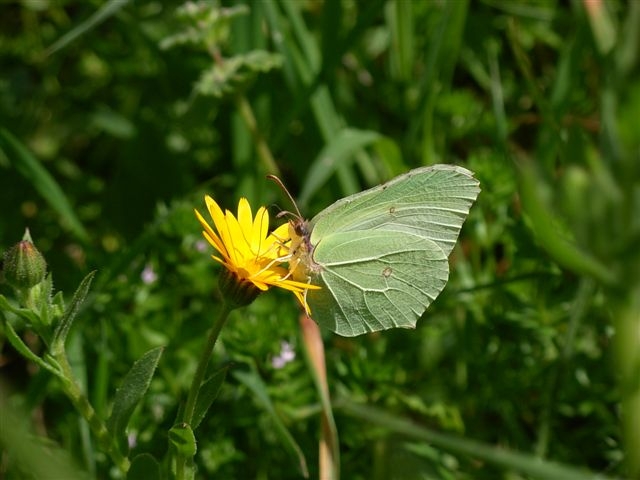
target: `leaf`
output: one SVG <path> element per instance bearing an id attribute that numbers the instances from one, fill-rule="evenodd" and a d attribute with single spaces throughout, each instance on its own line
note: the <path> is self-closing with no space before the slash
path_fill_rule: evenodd
<path id="1" fill-rule="evenodd" d="M 14 314 L 22 319 L 30 326 L 39 323 L 38 315 L 29 309 L 16 307 L 12 305 L 3 295 L 0 295 L 0 310 L 8 311 Z"/>
<path id="2" fill-rule="evenodd" d="M 210 50 L 228 42 L 231 29 L 231 22 L 234 17 L 248 14 L 249 8 L 245 5 L 238 5 L 226 8 L 217 7 L 214 2 L 187 2 L 176 10 L 176 17 L 188 25 L 184 30 L 163 39 L 160 43 L 160 48 L 164 50 L 177 46 L 188 44 L 204 47 Z"/>
<path id="3" fill-rule="evenodd" d="M 541 181 L 535 167 L 528 163 L 522 164 L 520 180 L 520 194 L 523 208 L 530 220 L 537 240 L 552 258 L 561 265 L 580 274 L 589 275 L 607 285 L 615 285 L 617 280 L 612 270 L 605 264 L 565 236 L 558 232 L 557 224 L 562 224 L 561 219 L 555 212 L 549 202 L 545 201 Z"/>
<path id="4" fill-rule="evenodd" d="M 10 323 L 5 318 L 4 325 L 4 334 L 11 345 L 24 357 L 57 376 L 61 376 L 60 372 L 53 363 L 55 362 L 51 360 L 52 364 L 42 359 L 32 352 L 15 331 Z M 0 295 L 0 308 L 6 308 L 8 302 L 4 296 Z"/>
<path id="5" fill-rule="evenodd" d="M 201 95 L 210 96 L 220 98 L 226 95 L 235 93 L 237 90 L 250 82 L 256 77 L 258 73 L 265 72 L 278 68 L 282 65 L 282 59 L 280 55 L 265 51 L 255 50 L 245 54 L 239 55 L 226 59 L 222 63 L 213 65 L 209 68 L 204 70 L 195 85 L 194 90 Z"/>
<path id="6" fill-rule="evenodd" d="M 25 178 L 29 180 L 38 193 L 44 198 L 59 215 L 72 233 L 81 240 L 86 242 L 88 238 L 87 232 L 72 208 L 61 187 L 30 151 L 6 129 L 0 127 L 0 147 L 16 168 Z"/>
<path id="7" fill-rule="evenodd" d="M 81 282 L 64 314 L 56 327 L 51 345 L 52 352 L 55 354 L 64 348 L 64 343 L 81 305 L 84 301 L 88 293 L 92 281 L 96 272 L 94 271 L 88 274 Z"/>
<path id="8" fill-rule="evenodd" d="M 127 479 L 134 480 L 142 479 L 149 480 L 160 480 L 162 477 L 160 465 L 156 459 L 150 454 L 145 453 L 136 456 L 132 461 L 130 468 L 127 473 Z"/>
<path id="9" fill-rule="evenodd" d="M 330 141 L 325 146 L 313 162 L 307 173 L 306 179 L 298 199 L 298 203 L 303 207 L 307 204 L 309 200 L 326 182 L 336 171 L 338 167 L 344 167 L 349 160 L 353 160 L 353 155 L 365 146 L 372 144 L 384 137 L 377 132 L 366 130 L 360 130 L 349 128 L 344 128 Z"/>
<path id="10" fill-rule="evenodd" d="M 50 55 L 64 48 L 72 42 L 84 34 L 97 26 L 118 12 L 122 8 L 128 4 L 130 0 L 110 0 L 105 3 L 92 15 L 86 20 L 75 26 L 72 30 L 68 32 L 46 49 L 45 55 Z"/>
<path id="11" fill-rule="evenodd" d="M 169 431 L 169 441 L 175 448 L 179 454 L 181 456 L 185 458 L 192 458 L 195 454 L 197 450 L 197 445 L 194 433 L 190 426 L 188 424 L 182 423 L 183 424 L 174 425 Z"/>
<path id="12" fill-rule="evenodd" d="M 217 397 L 226 377 L 229 367 L 230 366 L 225 366 L 209 377 L 202 385 L 198 394 L 192 422 L 192 428 L 195 430 L 204 418 L 207 412 Z"/>
<path id="13" fill-rule="evenodd" d="M 301 449 L 281 419 L 276 412 L 268 393 L 266 387 L 261 378 L 254 370 L 247 372 L 234 372 L 233 374 L 236 379 L 242 383 L 254 393 L 255 397 L 272 419 L 276 428 L 276 432 L 279 436 L 287 450 L 295 457 L 301 474 L 307 479 L 309 475 L 305 457 Z"/>
<path id="14" fill-rule="evenodd" d="M 112 413 L 107 423 L 107 426 L 112 435 L 117 438 L 124 435 L 127 424 L 135 408 L 146 392 L 149 386 L 158 363 L 164 347 L 157 347 L 147 352 L 138 360 L 134 364 L 123 380 L 122 384 L 116 393 Z"/>

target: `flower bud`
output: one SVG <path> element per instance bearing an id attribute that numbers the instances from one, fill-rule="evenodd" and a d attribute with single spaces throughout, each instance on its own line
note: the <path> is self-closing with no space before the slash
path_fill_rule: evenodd
<path id="1" fill-rule="evenodd" d="M 4 253 L 4 263 L 3 270 L 6 281 L 15 288 L 22 289 L 29 289 L 42 282 L 46 274 L 46 262 L 43 256 L 33 244 L 28 229 L 22 241 L 12 247 Z"/>

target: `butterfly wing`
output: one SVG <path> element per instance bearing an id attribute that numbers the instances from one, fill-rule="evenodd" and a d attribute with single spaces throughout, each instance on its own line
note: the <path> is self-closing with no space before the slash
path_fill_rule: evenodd
<path id="1" fill-rule="evenodd" d="M 369 231 L 343 232 L 330 235 L 316 246 L 313 259 L 323 267 L 313 282 L 322 289 L 307 291 L 307 300 L 311 308 L 313 317 L 319 324 L 343 336 L 355 336 L 365 333 L 397 327 L 414 328 L 421 315 L 442 290 L 447 282 L 449 270 L 447 257 L 434 241 L 405 232 L 373 230 Z"/>
<path id="2" fill-rule="evenodd" d="M 308 290 L 307 297 L 313 317 L 317 322 L 341 335 L 349 336 L 396 327 L 414 327 L 418 319 L 446 285 L 449 271 L 448 257 L 456 241 L 463 223 L 480 190 L 478 182 L 470 171 L 460 167 L 445 165 L 436 165 L 413 170 L 384 184 L 340 200 L 321 212 L 310 222 L 312 253 L 306 260 L 312 283 L 322 286 L 321 290 Z"/>
<path id="3" fill-rule="evenodd" d="M 454 246 L 463 223 L 480 190 L 478 180 L 473 177 L 473 173 L 461 167 L 449 165 L 434 165 L 413 170 L 386 183 L 340 200 L 318 214 L 310 223 L 312 229 L 311 244 L 316 245 L 329 235 L 345 231 L 386 230 L 408 232 L 428 239 L 438 244 L 447 257 Z"/>

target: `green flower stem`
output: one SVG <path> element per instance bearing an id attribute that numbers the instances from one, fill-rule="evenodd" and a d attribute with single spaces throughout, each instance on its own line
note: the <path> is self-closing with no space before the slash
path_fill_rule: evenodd
<path id="1" fill-rule="evenodd" d="M 221 331 L 230 313 L 234 307 L 228 302 L 223 301 L 222 308 L 218 317 L 211 329 L 204 349 L 203 350 L 188 393 L 187 399 L 181 420 L 183 424 L 191 425 L 200 389 L 204 379 L 212 352 Z M 185 468 L 188 459 L 181 455 L 177 457 L 176 470 L 176 480 L 185 480 Z"/>
<path id="2" fill-rule="evenodd" d="M 101 447 L 110 457 L 118 469 L 125 475 L 130 467 L 130 462 L 128 458 L 122 455 L 115 440 L 97 414 L 78 384 L 75 380 L 72 370 L 65 353 L 63 352 L 53 356 L 60 367 L 61 373 L 60 377 L 65 392 L 78 412 L 84 417 Z"/>
<path id="3" fill-rule="evenodd" d="M 614 345 L 617 363 L 617 369 L 622 397 L 622 423 L 623 437 L 625 446 L 627 474 L 629 478 L 640 478 L 640 336 L 640 283 L 631 288 L 620 298 L 614 299 L 614 320 L 616 328 L 616 334 L 614 338 Z"/>

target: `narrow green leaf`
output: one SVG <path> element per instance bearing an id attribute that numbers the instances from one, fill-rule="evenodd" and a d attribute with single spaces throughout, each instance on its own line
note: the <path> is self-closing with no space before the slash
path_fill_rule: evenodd
<path id="1" fill-rule="evenodd" d="M 42 359 L 30 350 L 15 331 L 10 323 L 6 319 L 3 321 L 4 327 L 4 334 L 9 342 L 22 356 L 31 361 L 55 375 L 59 377 L 60 372 L 52 365 Z M 4 297 L 0 295 L 0 308 L 4 308 L 4 304 L 8 303 Z"/>
<path id="2" fill-rule="evenodd" d="M 373 131 L 345 128 L 340 131 L 322 150 L 313 162 L 307 173 L 306 179 L 298 199 L 299 204 L 304 207 L 309 200 L 325 183 L 332 175 L 336 172 L 337 168 L 346 166 L 348 161 L 352 161 L 356 152 L 365 147 L 383 138 L 379 133 Z"/>
<path id="3" fill-rule="evenodd" d="M 189 425 L 183 423 L 183 424 L 174 425 L 169 431 L 169 440 L 171 444 L 183 458 L 192 458 L 197 451 L 197 443 L 193 431 Z"/>
<path id="4" fill-rule="evenodd" d="M 587 252 L 583 250 L 573 242 L 561 235 L 555 227 L 561 220 L 553 215 L 553 209 L 545 202 L 541 193 L 541 181 L 534 167 L 523 163 L 520 180 L 520 193 L 524 209 L 531 221 L 537 239 L 546 251 L 561 265 L 578 273 L 589 275 L 607 285 L 614 285 L 617 280 L 611 269 Z"/>
<path id="5" fill-rule="evenodd" d="M 39 321 L 38 317 L 36 313 L 29 309 L 16 307 L 11 304 L 4 295 L 0 295 L 0 311 L 3 310 L 10 312 L 21 318 L 29 325 L 37 324 Z"/>
<path id="6" fill-rule="evenodd" d="M 132 462 L 126 478 L 130 480 L 137 480 L 141 479 L 150 480 L 160 480 L 162 477 L 160 464 L 158 462 L 152 455 L 146 453 L 135 456 Z"/>
<path id="7" fill-rule="evenodd" d="M 64 343 L 81 305 L 84 301 L 88 293 L 92 281 L 96 272 L 94 271 L 88 274 L 81 282 L 66 310 L 55 329 L 54 336 L 51 345 L 52 350 L 54 353 L 61 351 L 64 347 Z"/>
<path id="8" fill-rule="evenodd" d="M 414 3 L 400 0 L 387 4 L 387 16 L 392 38 L 392 47 L 389 52 L 392 78 L 406 82 L 411 80 L 414 69 L 414 41 L 415 37 L 414 32 L 413 11 Z"/>
<path id="9" fill-rule="evenodd" d="M 112 435 L 117 438 L 124 435 L 125 430 L 129 420 L 136 406 L 143 397 L 149 386 L 163 350 L 163 347 L 156 347 L 146 353 L 138 360 L 134 364 L 123 380 L 122 384 L 116 393 L 112 413 L 107 423 L 107 426 Z"/>
<path id="10" fill-rule="evenodd" d="M 130 0 L 110 0 L 105 3 L 92 15 L 86 20 L 77 25 L 71 30 L 61 37 L 44 51 L 46 56 L 50 55 L 55 52 L 64 48 L 72 42 L 84 34 L 97 26 L 118 12 L 122 8 L 128 4 Z"/>
<path id="11" fill-rule="evenodd" d="M 252 391 L 256 399 L 270 416 L 276 428 L 276 432 L 279 436 L 287 450 L 297 459 L 297 463 L 301 474 L 307 479 L 309 475 L 306 460 L 303 452 L 277 413 L 272 403 L 268 393 L 266 387 L 261 378 L 254 370 L 247 372 L 242 372 L 238 371 L 233 373 L 234 377 Z"/>
<path id="12" fill-rule="evenodd" d="M 199 425 L 205 416 L 210 407 L 217 397 L 226 377 L 229 367 L 230 366 L 225 366 L 209 377 L 201 386 L 196 403 L 192 423 L 192 428 L 195 430 Z"/>
<path id="13" fill-rule="evenodd" d="M 0 148 L 20 173 L 31 182 L 33 186 L 38 192 L 58 213 L 63 220 L 63 224 L 68 227 L 71 232 L 82 241 L 88 241 L 88 234 L 73 210 L 61 187 L 30 151 L 15 137 L 6 129 L 0 127 Z"/>

